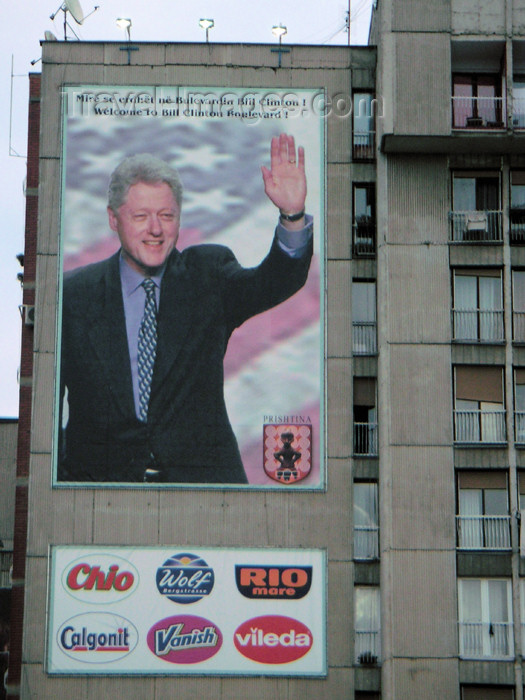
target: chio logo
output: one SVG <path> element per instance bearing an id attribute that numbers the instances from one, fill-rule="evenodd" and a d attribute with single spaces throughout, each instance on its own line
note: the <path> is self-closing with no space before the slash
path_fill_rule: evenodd
<path id="1" fill-rule="evenodd" d="M 76 598 L 85 602 L 100 603 L 113 602 L 129 595 L 136 589 L 138 582 L 138 572 L 129 562 L 114 556 L 101 554 L 90 556 L 74 562 L 66 568 L 63 577 L 63 584 L 66 591 Z"/>

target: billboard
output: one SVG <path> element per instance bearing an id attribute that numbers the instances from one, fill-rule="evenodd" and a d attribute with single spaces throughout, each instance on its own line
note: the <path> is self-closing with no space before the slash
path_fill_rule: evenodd
<path id="1" fill-rule="evenodd" d="M 158 547 L 140 548 L 132 547 L 56 546 L 51 548 L 50 601 L 48 623 L 47 669 L 50 674 L 159 675 L 221 675 L 326 676 L 326 607 L 325 554 L 322 550 L 244 549 Z"/>
<path id="2" fill-rule="evenodd" d="M 318 489 L 324 487 L 323 432 L 323 334 L 322 329 L 324 134 L 320 90 L 293 90 L 148 86 L 64 86 L 61 206 L 60 287 L 54 464 L 55 486 L 170 486 L 296 489 Z M 154 280 L 148 293 L 143 278 Z M 305 202 L 302 179 L 308 188 Z"/>

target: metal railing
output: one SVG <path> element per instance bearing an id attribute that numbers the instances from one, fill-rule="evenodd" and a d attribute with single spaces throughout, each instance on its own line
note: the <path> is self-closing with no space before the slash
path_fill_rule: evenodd
<path id="1" fill-rule="evenodd" d="M 513 338 L 514 342 L 525 343 L 525 312 L 519 311 L 513 311 Z"/>
<path id="2" fill-rule="evenodd" d="M 452 103 L 453 125 L 453 129 L 502 129 L 505 127 L 506 117 L 505 100 L 501 97 L 480 97 L 452 96 Z"/>
<path id="3" fill-rule="evenodd" d="M 512 101 L 512 124 L 515 129 L 525 129 L 525 98 L 521 97 L 522 98 L 513 96 Z"/>
<path id="4" fill-rule="evenodd" d="M 375 131 L 371 130 L 367 131 L 354 131 L 353 136 L 353 160 L 370 160 L 375 158 Z"/>
<path id="5" fill-rule="evenodd" d="M 354 423 L 354 455 L 361 456 L 377 456 L 378 452 L 378 439 L 377 422 L 369 422 L 365 423 Z"/>
<path id="6" fill-rule="evenodd" d="M 455 443 L 506 443 L 505 410 L 456 410 L 454 411 L 455 427 Z"/>
<path id="7" fill-rule="evenodd" d="M 510 515 L 475 515 L 471 516 L 457 515 L 456 517 L 458 549 L 465 550 L 509 550 L 511 547 L 510 530 Z"/>
<path id="8" fill-rule="evenodd" d="M 500 342 L 504 340 L 504 326 L 503 309 L 485 310 L 487 309 L 453 309 L 453 333 L 454 340 L 489 342 Z"/>
<path id="9" fill-rule="evenodd" d="M 355 663 L 362 665 L 371 665 L 379 663 L 381 658 L 380 631 L 376 630 L 359 631 L 355 630 Z"/>
<path id="10" fill-rule="evenodd" d="M 365 526 L 354 525 L 354 551 L 353 555 L 355 560 L 377 560 L 379 557 L 379 526 L 375 526 L 371 525 Z"/>
<path id="11" fill-rule="evenodd" d="M 374 321 L 367 322 L 361 321 L 356 321 L 352 323 L 352 346 L 354 355 L 375 355 L 377 352 L 377 341 L 376 322 Z"/>
<path id="12" fill-rule="evenodd" d="M 453 211 L 449 213 L 451 225 L 450 230 L 450 241 L 454 243 L 500 243 L 503 241 L 502 230 L 502 210 L 487 210 L 485 211 Z"/>
<path id="13" fill-rule="evenodd" d="M 460 656 L 467 658 L 510 658 L 514 656 L 513 632 L 513 624 L 509 622 L 486 623 L 484 622 L 459 622 L 459 631 Z"/>
<path id="14" fill-rule="evenodd" d="M 356 257 L 374 257 L 376 252 L 376 224 L 373 222 L 354 222 L 353 227 L 353 243 L 352 241 L 353 255 Z"/>
<path id="15" fill-rule="evenodd" d="M 13 551 L 0 551 L 0 588 L 12 588 L 11 573 L 13 561 Z"/>
<path id="16" fill-rule="evenodd" d="M 516 444 L 521 445 L 525 445 L 525 411 L 518 411 L 518 410 L 514 412 L 514 440 Z"/>

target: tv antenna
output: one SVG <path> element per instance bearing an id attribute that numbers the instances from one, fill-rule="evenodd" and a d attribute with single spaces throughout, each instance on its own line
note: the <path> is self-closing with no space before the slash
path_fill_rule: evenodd
<path id="1" fill-rule="evenodd" d="M 86 18 L 98 10 L 100 6 L 95 6 L 91 13 L 85 16 L 82 9 L 79 0 L 65 0 L 54 13 L 50 15 L 50 19 L 54 20 L 57 14 L 62 10 L 64 17 L 63 16 L 64 41 L 68 41 L 67 30 L 68 28 L 73 33 L 77 40 L 79 40 L 78 36 L 68 20 L 68 12 L 78 25 L 82 25 Z"/>

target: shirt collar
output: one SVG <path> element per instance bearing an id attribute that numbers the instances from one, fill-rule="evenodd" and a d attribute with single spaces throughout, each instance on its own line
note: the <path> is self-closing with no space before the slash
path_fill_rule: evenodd
<path id="1" fill-rule="evenodd" d="M 127 296 L 129 296 L 135 292 L 141 285 L 144 280 L 144 276 L 131 267 L 124 258 L 121 251 L 119 258 L 119 267 L 123 293 Z M 160 287 L 165 268 L 165 263 L 156 275 L 150 277 L 159 289 Z"/>

